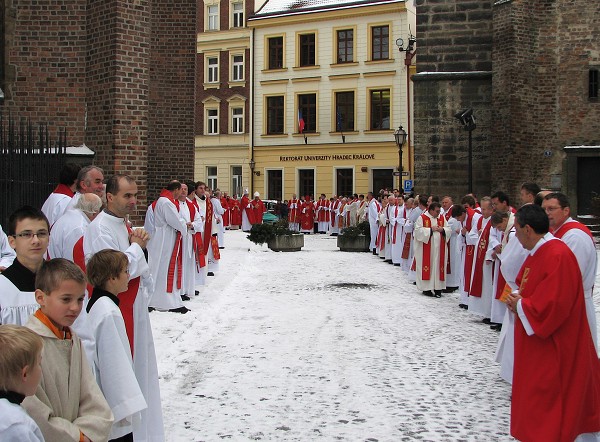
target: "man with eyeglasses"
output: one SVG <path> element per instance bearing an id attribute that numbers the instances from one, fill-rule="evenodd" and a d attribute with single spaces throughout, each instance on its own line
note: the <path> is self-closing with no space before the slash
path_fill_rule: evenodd
<path id="1" fill-rule="evenodd" d="M 67 211 L 52 227 L 52 233 L 49 244 L 48 251 L 51 258 L 64 258 L 74 262 L 81 266 L 83 263 L 82 244 L 80 250 L 79 255 L 74 251 L 76 245 L 82 238 L 87 228 L 100 211 L 102 207 L 102 201 L 99 196 L 93 193 L 86 193 L 81 196 L 74 209 Z M 73 258 L 77 255 L 77 259 Z"/>
<path id="2" fill-rule="evenodd" d="M 593 299 L 593 290 L 595 281 L 597 265 L 597 254 L 591 231 L 584 225 L 570 217 L 570 204 L 568 198 L 562 193 L 556 192 L 545 195 L 542 205 L 549 219 L 550 232 L 567 244 L 576 257 L 582 276 L 587 317 L 595 347 L 598 352 L 598 344 L 596 316 Z"/>
<path id="3" fill-rule="evenodd" d="M 8 231 L 8 239 L 10 247 L 16 251 L 16 257 L 13 262 L 0 276 L 0 324 L 7 324 L 24 325 L 28 319 L 39 307 L 35 299 L 35 281 L 36 273 L 43 263 L 48 246 L 49 236 L 49 222 L 41 210 L 30 206 L 24 206 L 11 214 L 9 218 Z"/>

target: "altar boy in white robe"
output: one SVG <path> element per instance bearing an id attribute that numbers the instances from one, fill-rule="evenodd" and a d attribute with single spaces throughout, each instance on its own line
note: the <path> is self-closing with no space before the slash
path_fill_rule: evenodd
<path id="1" fill-rule="evenodd" d="M 109 440 L 133 440 L 133 434 L 138 431 L 141 424 L 141 411 L 148 407 L 138 384 L 133 367 L 133 361 L 123 318 L 119 306 L 118 294 L 127 290 L 129 279 L 128 268 L 129 264 L 127 256 L 121 251 L 106 249 L 93 255 L 87 265 L 88 282 L 94 287 L 92 296 L 86 307 L 88 323 L 94 337 L 94 371 L 98 385 L 111 408 L 114 418 Z"/>
<path id="2" fill-rule="evenodd" d="M 85 255 L 88 261 L 94 253 L 104 249 L 120 250 L 127 255 L 129 263 L 129 283 L 127 291 L 119 294 L 119 308 L 122 313 L 130 346 L 132 350 L 134 369 L 138 383 L 149 408 L 141 412 L 141 427 L 135 437 L 136 440 L 156 441 L 164 441 L 164 432 L 157 364 L 148 310 L 149 302 L 148 289 L 153 287 L 151 274 L 144 253 L 149 236 L 143 229 L 131 229 L 124 218 L 136 208 L 138 190 L 135 181 L 127 175 L 113 175 L 106 184 L 107 208 L 96 217 L 85 232 L 83 244 Z"/>
<path id="3" fill-rule="evenodd" d="M 150 271 L 154 280 L 154 287 L 149 306 L 160 311 L 167 311 L 177 313 L 187 313 L 188 309 L 183 306 L 181 295 L 183 284 L 183 238 L 188 235 L 188 231 L 191 227 L 191 223 L 184 220 L 179 213 L 180 207 L 179 199 L 182 185 L 179 181 L 171 181 L 161 193 L 157 201 L 153 203 L 155 232 L 148 243 L 148 254 Z"/>

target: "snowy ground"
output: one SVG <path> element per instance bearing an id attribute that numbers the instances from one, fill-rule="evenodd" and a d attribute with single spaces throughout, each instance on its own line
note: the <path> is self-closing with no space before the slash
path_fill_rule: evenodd
<path id="1" fill-rule="evenodd" d="M 499 334 L 459 307 L 456 294 L 445 295 L 440 299 L 423 297 L 398 268 L 384 263 L 378 257 L 365 253 L 344 253 L 337 250 L 335 237 L 308 235 L 301 253 L 276 253 L 248 241 L 244 232 L 228 231 L 218 274 L 187 305 L 192 311 L 185 315 L 156 312 L 151 313 L 157 353 L 167 441 L 271 440 L 282 441 L 344 440 L 349 441 L 513 441 L 509 434 L 510 386 L 501 380 L 493 358 Z"/>

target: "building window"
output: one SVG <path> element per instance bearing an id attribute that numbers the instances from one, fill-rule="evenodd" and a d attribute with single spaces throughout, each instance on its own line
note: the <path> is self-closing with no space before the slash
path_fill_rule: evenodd
<path id="1" fill-rule="evenodd" d="M 267 103 L 267 134 L 284 134 L 284 96 L 273 96 L 271 97 L 267 97 L 266 101 Z"/>
<path id="2" fill-rule="evenodd" d="M 219 6 L 217 5 L 209 5 L 207 8 L 207 26 L 208 30 L 218 30 L 219 28 Z"/>
<path id="3" fill-rule="evenodd" d="M 210 189 L 213 190 L 217 188 L 217 167 L 215 166 L 207 166 L 207 184 Z"/>
<path id="4" fill-rule="evenodd" d="M 589 99 L 593 100 L 597 100 L 599 97 L 599 69 L 589 69 Z"/>
<path id="5" fill-rule="evenodd" d="M 383 26 L 375 26 L 371 28 L 371 52 L 372 60 L 382 60 L 389 59 L 389 28 L 388 24 Z"/>
<path id="6" fill-rule="evenodd" d="M 370 127 L 371 130 L 384 130 L 390 128 L 390 89 L 384 89 L 382 90 L 374 90 L 370 91 L 370 116 L 371 114 Z"/>
<path id="7" fill-rule="evenodd" d="M 218 122 L 219 117 L 218 113 L 218 109 L 208 109 L 207 112 L 207 134 L 210 135 L 216 135 L 219 133 Z"/>
<path id="8" fill-rule="evenodd" d="M 336 185 L 337 195 L 344 196 L 350 196 L 354 193 L 353 189 L 354 185 L 353 174 L 353 168 L 337 168 L 336 171 Z"/>
<path id="9" fill-rule="evenodd" d="M 267 170 L 267 199 L 282 201 L 283 199 L 283 170 Z"/>
<path id="10" fill-rule="evenodd" d="M 234 196 L 242 195 L 243 190 L 242 175 L 242 166 L 231 166 L 231 172 L 232 184 L 231 191 Z"/>
<path id="11" fill-rule="evenodd" d="M 244 27 L 244 6 L 243 2 L 234 2 L 236 3 L 232 3 L 232 23 L 233 27 Z"/>
<path id="12" fill-rule="evenodd" d="M 355 95 L 353 91 L 348 91 L 346 92 L 335 92 L 336 125 L 336 132 L 350 132 L 355 130 L 354 122 L 355 108 Z"/>
<path id="13" fill-rule="evenodd" d="M 304 34 L 300 35 L 299 40 L 299 66 L 315 66 L 315 34 Z"/>
<path id="14" fill-rule="evenodd" d="M 244 59 L 243 55 L 234 55 L 232 58 L 232 81 L 244 81 Z"/>
<path id="15" fill-rule="evenodd" d="M 240 107 L 233 107 L 232 110 L 232 133 L 236 134 L 240 134 L 244 133 L 244 119 L 243 117 L 244 113 L 244 109 Z"/>
<path id="16" fill-rule="evenodd" d="M 354 61 L 353 56 L 353 47 L 354 43 L 353 36 L 354 32 L 353 29 L 348 29 L 344 30 L 337 30 L 337 63 L 349 63 Z"/>
<path id="17" fill-rule="evenodd" d="M 283 68 L 283 56 L 284 58 L 283 49 L 283 36 L 275 37 L 268 38 L 268 69 L 279 69 Z"/>
<path id="18" fill-rule="evenodd" d="M 218 57 L 207 57 L 207 83 L 217 83 L 219 80 L 219 73 L 218 75 L 219 67 L 219 62 Z"/>
<path id="19" fill-rule="evenodd" d="M 304 94 L 298 95 L 298 107 L 299 111 L 298 123 L 300 120 L 300 115 L 304 122 L 304 128 L 303 133 L 310 132 L 314 133 L 317 129 L 317 118 L 316 114 L 317 110 L 316 101 L 316 94 Z"/>

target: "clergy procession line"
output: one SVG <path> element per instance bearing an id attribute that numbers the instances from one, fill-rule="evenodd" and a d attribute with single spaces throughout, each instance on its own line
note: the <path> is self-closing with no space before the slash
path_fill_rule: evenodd
<path id="1" fill-rule="evenodd" d="M 101 168 L 68 164 L 61 172 L 60 183 L 40 209 L 26 206 L 10 215 L 7 236 L 0 237 L 0 374 L 1 435 L 19 440 L 76 441 L 162 441 L 164 434 L 157 366 L 149 314 L 152 310 L 187 313 L 186 301 L 218 271 L 225 229 L 250 230 L 253 224 L 261 224 L 266 208 L 257 191 L 251 200 L 246 190 L 240 200 L 210 189 L 202 182 L 169 181 L 157 200 L 148 206 L 143 229 L 132 226 L 128 217 L 135 210 L 138 191 L 135 181 L 125 174 L 105 178 Z M 370 225 L 372 253 L 404 273 L 425 296 L 441 297 L 443 293 L 459 291 L 459 305 L 501 332 L 497 354 L 502 377 L 513 384 L 510 434 L 523 441 L 600 440 L 600 364 L 598 360 L 595 316 L 592 295 L 598 257 L 590 234 L 584 226 L 570 218 L 569 200 L 561 193 L 540 192 L 535 184 L 525 183 L 521 192 L 523 206 L 517 212 L 502 191 L 477 201 L 473 195 L 466 195 L 455 205 L 452 198 L 419 195 L 406 199 L 398 192 L 326 198 L 296 197 L 277 205 L 277 213 L 288 220 L 291 231 L 337 235 L 365 220 Z M 43 338 L 43 350 L 35 339 L 23 340 L 14 337 L 28 335 L 23 325 Z M 29 359 L 16 359 L 15 354 L 30 354 Z"/>

